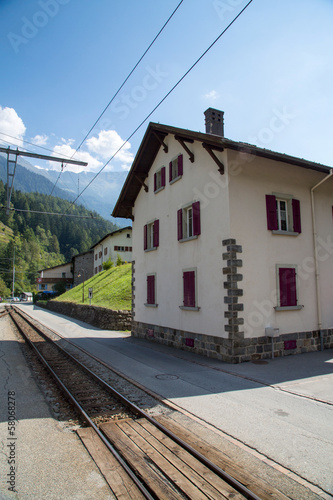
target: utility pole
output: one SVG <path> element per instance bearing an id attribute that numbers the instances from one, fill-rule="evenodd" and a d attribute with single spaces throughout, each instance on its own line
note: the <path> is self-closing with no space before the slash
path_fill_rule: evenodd
<path id="1" fill-rule="evenodd" d="M 12 292 L 12 297 L 14 300 L 14 296 L 15 280 L 15 247 L 14 245 L 13 260 L 13 275 Z"/>

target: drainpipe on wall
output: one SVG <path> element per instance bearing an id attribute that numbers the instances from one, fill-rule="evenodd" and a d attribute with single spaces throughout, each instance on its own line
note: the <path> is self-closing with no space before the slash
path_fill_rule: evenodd
<path id="1" fill-rule="evenodd" d="M 323 345 L 322 322 L 320 299 L 319 273 L 318 256 L 317 233 L 317 229 L 315 216 L 314 195 L 314 190 L 317 188 L 332 176 L 333 172 L 333 168 L 328 175 L 317 184 L 311 188 L 311 211 L 312 215 L 313 235 L 314 252 L 315 268 L 316 295 L 317 306 L 318 328 L 320 332 L 321 347 L 321 351 L 323 351 Z"/>

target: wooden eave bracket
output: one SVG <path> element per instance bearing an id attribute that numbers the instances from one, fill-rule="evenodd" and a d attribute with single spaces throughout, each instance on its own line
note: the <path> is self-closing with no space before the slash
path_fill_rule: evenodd
<path id="1" fill-rule="evenodd" d="M 137 175 L 135 175 L 135 177 L 141 185 L 143 187 L 144 187 L 145 192 L 149 192 L 147 191 L 149 190 L 147 185 L 145 183 L 143 179 Z"/>
<path id="2" fill-rule="evenodd" d="M 168 146 L 163 140 L 165 136 L 163 136 L 163 139 L 157 132 L 153 131 L 152 130 L 153 134 L 154 135 L 161 145 L 162 146 L 165 153 L 168 153 Z"/>
<path id="3" fill-rule="evenodd" d="M 194 142 L 194 140 L 178 136 L 179 135 L 175 135 L 175 140 L 176 140 L 180 143 L 187 153 L 191 162 L 194 163 L 194 154 L 190 150 L 185 143 L 185 142 L 192 143 Z"/>
<path id="4" fill-rule="evenodd" d="M 126 205 L 122 205 L 122 207 L 124 210 L 127 216 L 127 218 L 129 218 L 133 221 L 134 221 L 134 217 L 132 213 L 132 206 Z"/>
<path id="5" fill-rule="evenodd" d="M 218 170 L 222 176 L 224 173 L 224 165 L 217 157 L 214 153 L 213 150 L 221 152 L 225 150 L 223 149 L 225 148 L 217 146 L 213 146 L 203 142 L 202 145 L 204 149 L 205 149 L 215 162 L 217 164 L 218 168 Z"/>

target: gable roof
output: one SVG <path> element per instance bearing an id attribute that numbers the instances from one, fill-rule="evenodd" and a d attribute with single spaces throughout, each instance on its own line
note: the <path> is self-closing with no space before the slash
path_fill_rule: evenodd
<path id="1" fill-rule="evenodd" d="M 54 266 L 46 268 L 41 269 L 36 272 L 38 272 L 50 270 L 58 268 L 63 267 L 70 265 L 72 265 L 72 263 L 71 262 L 68 262 Z"/>
<path id="2" fill-rule="evenodd" d="M 107 234 L 108 235 L 106 235 L 91 247 L 91 249 L 93 249 L 103 241 L 109 237 L 112 236 L 117 233 L 121 233 L 123 231 L 127 230 L 131 230 L 132 232 L 132 228 L 131 226 L 127 226 L 123 228 L 121 228 L 119 229 Z"/>
<path id="3" fill-rule="evenodd" d="M 112 213 L 112 217 L 132 218 L 132 209 L 136 199 L 141 189 L 158 152 L 162 146 L 167 153 L 167 146 L 164 141 L 165 137 L 169 134 L 174 135 L 177 140 L 191 143 L 194 141 L 199 141 L 210 150 L 218 150 L 229 149 L 301 167 L 318 171 L 325 174 L 329 174 L 331 168 L 320 164 L 255 146 L 241 142 L 233 141 L 224 137 L 179 128 L 150 122 L 127 177 Z"/>

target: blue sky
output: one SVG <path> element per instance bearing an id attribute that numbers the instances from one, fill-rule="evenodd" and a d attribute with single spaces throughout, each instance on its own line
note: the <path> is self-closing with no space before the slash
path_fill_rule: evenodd
<path id="1" fill-rule="evenodd" d="M 253 0 L 250 6 L 157 110 L 108 166 L 108 170 L 128 170 L 135 155 L 149 121 L 200 131 L 204 131 L 204 110 L 213 107 L 224 111 L 226 137 L 332 166 L 333 99 L 332 94 L 333 68 L 333 0 Z M 139 58 L 178 4 L 179 0 L 156 1 L 150 0 L 119 2 L 107 0 L 90 1 L 86 0 L 0 0 L 0 43 L 2 74 L 0 82 L 0 144 L 15 143 L 32 151 L 47 154 L 52 153 L 20 141 L 24 139 L 54 151 L 59 156 L 72 154 Z M 89 162 L 88 170 L 97 172 L 189 68 L 246 4 L 244 0 L 184 0 L 176 13 L 75 157 Z M 59 170 L 60 164 L 34 161 L 35 165 Z M 15 141 L 1 133 L 19 137 Z M 78 167 L 68 167 L 76 172 Z"/>

